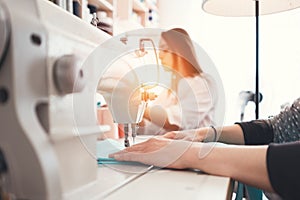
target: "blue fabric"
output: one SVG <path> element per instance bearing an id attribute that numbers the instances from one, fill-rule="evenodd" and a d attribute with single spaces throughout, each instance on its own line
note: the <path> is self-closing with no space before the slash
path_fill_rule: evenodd
<path id="1" fill-rule="evenodd" d="M 239 182 L 238 185 L 236 196 L 235 200 L 242 200 L 244 196 L 247 196 L 247 199 L 252 200 L 262 200 L 262 191 L 256 188 L 249 186 L 243 184 Z M 244 194 L 244 186 L 247 193 L 247 194 L 248 195 Z"/>
<path id="2" fill-rule="evenodd" d="M 128 161 L 118 161 L 113 158 L 98 158 L 97 161 L 98 161 L 98 165 L 112 164 L 116 164 L 131 165 L 145 165 L 143 164 L 138 162 Z"/>
<path id="3" fill-rule="evenodd" d="M 244 190 L 243 192 L 244 185 L 242 183 L 238 182 L 237 193 L 236 191 L 236 196 L 235 200 L 242 200 L 244 195 Z"/>
<path id="4" fill-rule="evenodd" d="M 250 186 L 246 186 L 246 190 L 249 196 L 249 199 L 252 200 L 261 200 L 262 198 L 262 191 L 256 188 Z"/>

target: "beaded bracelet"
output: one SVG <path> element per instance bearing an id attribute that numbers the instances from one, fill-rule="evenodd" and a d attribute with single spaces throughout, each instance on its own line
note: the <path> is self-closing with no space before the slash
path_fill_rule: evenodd
<path id="1" fill-rule="evenodd" d="M 213 129 L 214 135 L 213 142 L 216 142 L 217 140 L 217 132 L 216 128 L 212 125 L 210 126 L 209 127 Z"/>

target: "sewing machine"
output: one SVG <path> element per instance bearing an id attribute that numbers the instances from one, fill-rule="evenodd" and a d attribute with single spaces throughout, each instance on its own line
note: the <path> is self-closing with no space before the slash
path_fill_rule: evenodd
<path id="1" fill-rule="evenodd" d="M 154 97 L 145 92 L 144 99 L 140 99 L 142 92 L 140 83 L 131 77 L 135 74 L 125 72 L 128 76 L 123 77 L 125 81 L 134 80 L 127 89 L 134 92 L 124 92 L 123 87 L 114 87 L 124 93 L 110 93 L 110 87 L 105 84 L 98 88 L 99 77 L 105 77 L 104 72 L 106 67 L 129 47 L 121 42 L 113 40 L 100 48 L 94 53 L 97 46 L 112 37 L 65 11 L 48 1 L 42 0 L 0 0 L 0 125 L 1 129 L 0 140 L 0 195 L 4 199 L 52 200 L 101 199 L 105 198 L 119 199 L 119 196 L 132 194 L 134 192 L 113 193 L 126 184 L 145 174 L 150 168 L 146 166 L 134 166 L 130 169 L 126 166 L 122 166 L 122 170 L 106 167 L 98 168 L 96 153 L 96 140 L 98 135 L 107 131 L 107 126 L 97 126 L 96 107 L 94 95 L 97 90 L 101 91 L 108 101 L 113 101 L 109 105 L 115 120 L 120 123 L 134 125 L 141 119 L 146 102 Z M 111 57 L 98 59 L 102 51 L 111 51 Z M 127 99 L 123 105 L 116 106 L 123 99 Z M 133 100 L 129 106 L 128 99 Z M 190 173 L 187 179 L 191 180 Z M 227 178 L 223 183 L 228 183 Z M 140 181 L 135 182 L 140 185 Z"/>
<path id="2" fill-rule="evenodd" d="M 97 164 L 96 146 L 97 136 L 108 130 L 107 126 L 97 126 L 95 95 L 97 90 L 101 91 L 107 100 L 115 121 L 125 125 L 125 145 L 129 147 L 129 130 L 135 137 L 134 126 L 141 120 L 148 99 L 154 99 L 146 91 L 142 91 L 140 81 L 131 77 L 136 76 L 128 66 L 122 59 L 118 59 L 117 66 L 122 65 L 125 75 L 117 80 L 105 82 L 98 87 L 99 77 L 107 77 L 107 67 L 121 54 L 128 51 L 129 46 L 119 41 L 112 40 L 95 51 L 96 47 L 111 37 L 90 24 L 85 22 L 48 1 L 42 0 L 15 1 L 0 1 L 1 60 L 0 81 L 0 92 L 1 100 L 0 109 L 1 137 L 0 141 L 1 159 L 1 173 L 0 192 L 21 199 L 76 199 L 102 197 L 109 187 L 115 187 L 103 181 L 103 169 L 100 174 Z M 108 56 L 102 56 L 104 51 Z"/>
<path id="3" fill-rule="evenodd" d="M 93 69 L 83 69 L 82 65 L 87 56 L 102 42 L 111 37 L 63 10 L 50 2 L 42 0 L 12 1 L 0 1 L 1 15 L 0 27 L 1 33 L 1 62 L 0 79 L 1 101 L 0 110 L 1 136 L 0 143 L 2 167 L 1 176 L 1 189 L 19 199 L 82 199 L 83 194 L 89 193 L 90 199 L 100 193 L 95 185 L 98 180 L 98 168 L 95 156 L 95 142 L 98 134 L 106 131 L 106 127 L 96 126 L 96 116 L 89 113 L 95 113 L 93 98 L 95 92 L 88 91 L 90 84 L 95 84 L 90 80 L 94 80 Z M 91 67 L 99 66 L 94 62 Z"/>

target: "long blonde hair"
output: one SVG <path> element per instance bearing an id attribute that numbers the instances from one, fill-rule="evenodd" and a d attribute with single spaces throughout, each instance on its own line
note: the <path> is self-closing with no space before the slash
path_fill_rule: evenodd
<path id="1" fill-rule="evenodd" d="M 172 66 L 173 70 L 175 71 L 173 74 L 172 84 L 171 88 L 177 91 L 177 83 L 182 76 L 178 71 L 178 67 L 185 67 L 186 72 L 188 72 L 187 76 L 193 77 L 194 76 L 199 75 L 203 72 L 197 59 L 195 48 L 194 49 L 193 43 L 189 35 L 184 29 L 180 28 L 175 28 L 161 33 L 161 35 L 162 39 L 166 42 L 167 46 L 168 49 L 163 49 L 169 51 L 173 56 L 174 66 Z M 183 63 L 178 64 L 178 60 L 184 61 L 184 66 L 178 66 Z"/>

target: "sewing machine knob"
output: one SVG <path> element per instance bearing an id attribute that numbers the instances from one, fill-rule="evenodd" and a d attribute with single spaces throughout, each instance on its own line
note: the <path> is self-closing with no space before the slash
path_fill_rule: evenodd
<path id="1" fill-rule="evenodd" d="M 10 25 L 8 16 L 8 12 L 6 8 L 2 2 L 0 2 L 0 70 L 6 55 L 8 51 L 8 49 L 10 38 Z"/>
<path id="2" fill-rule="evenodd" d="M 75 56 L 73 55 L 64 55 L 57 60 L 54 65 L 53 72 L 53 77 L 55 84 L 56 87 L 60 94 L 65 94 L 81 92 L 86 84 L 86 80 L 84 74 L 80 60 Z"/>

